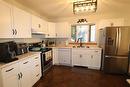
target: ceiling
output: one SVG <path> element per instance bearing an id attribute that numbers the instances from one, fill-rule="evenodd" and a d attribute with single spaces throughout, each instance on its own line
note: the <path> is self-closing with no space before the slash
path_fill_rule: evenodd
<path id="1" fill-rule="evenodd" d="M 21 4 L 35 11 L 44 16 L 48 18 L 54 18 L 69 17 L 76 16 L 73 14 L 72 7 L 73 7 L 72 4 L 74 3 L 71 3 L 75 0 L 14 0 Z M 98 0 L 98 5 L 96 13 L 92 13 L 94 14 L 98 14 L 109 13 L 113 12 L 117 13 L 124 12 L 128 12 L 130 7 L 130 0 Z M 80 15 L 92 15 L 89 13 L 90 14 L 86 13 L 85 13 L 83 14 L 77 14 Z"/>

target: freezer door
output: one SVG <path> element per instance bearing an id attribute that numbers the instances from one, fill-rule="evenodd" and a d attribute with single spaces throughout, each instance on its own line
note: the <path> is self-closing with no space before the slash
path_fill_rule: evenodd
<path id="1" fill-rule="evenodd" d="M 117 51 L 116 53 L 117 49 L 118 39 L 119 34 L 118 36 L 118 27 L 107 27 L 106 30 L 106 35 L 105 46 L 105 50 L 104 54 L 107 55 L 116 55 Z"/>
<path id="2" fill-rule="evenodd" d="M 129 50 L 130 38 L 130 27 L 121 27 L 120 26 L 119 31 L 118 43 L 117 46 L 118 44 L 116 51 L 118 56 L 119 55 L 128 55 Z"/>
<path id="3" fill-rule="evenodd" d="M 105 56 L 104 67 L 104 72 L 106 73 L 119 74 L 123 74 L 127 73 L 128 63 L 128 57 L 118 56 Z"/>

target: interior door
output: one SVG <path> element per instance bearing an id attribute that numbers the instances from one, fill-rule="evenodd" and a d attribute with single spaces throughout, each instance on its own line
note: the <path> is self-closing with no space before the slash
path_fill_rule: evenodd
<path id="1" fill-rule="evenodd" d="M 117 48 L 117 55 L 124 55 L 125 56 L 126 55 L 127 56 L 129 51 L 130 39 L 130 27 L 120 27 L 119 30 L 119 39 L 118 43 L 119 41 Z"/>
<path id="2" fill-rule="evenodd" d="M 106 35 L 105 48 L 105 55 L 116 55 L 117 44 L 118 40 L 118 28 L 116 27 L 107 27 L 106 30 Z"/>

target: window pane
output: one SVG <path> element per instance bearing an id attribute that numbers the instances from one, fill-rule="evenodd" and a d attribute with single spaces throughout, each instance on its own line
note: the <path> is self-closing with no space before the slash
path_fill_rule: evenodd
<path id="1" fill-rule="evenodd" d="M 81 26 L 77 26 L 76 29 L 77 29 L 76 36 L 77 36 L 76 41 L 80 38 L 82 38 L 82 42 L 88 42 L 89 40 L 89 26 L 87 25 L 79 25 Z"/>
<path id="2" fill-rule="evenodd" d="M 96 29 L 95 25 L 92 25 L 91 28 L 91 35 L 90 40 L 91 42 L 95 42 Z"/>

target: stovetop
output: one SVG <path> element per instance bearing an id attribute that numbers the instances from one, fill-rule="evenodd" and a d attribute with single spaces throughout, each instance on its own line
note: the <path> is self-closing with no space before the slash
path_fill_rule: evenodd
<path id="1" fill-rule="evenodd" d="M 41 52 L 45 52 L 51 50 L 52 50 L 52 48 L 48 48 L 36 47 L 33 47 L 29 48 L 29 51 L 38 52 L 40 51 Z"/>

